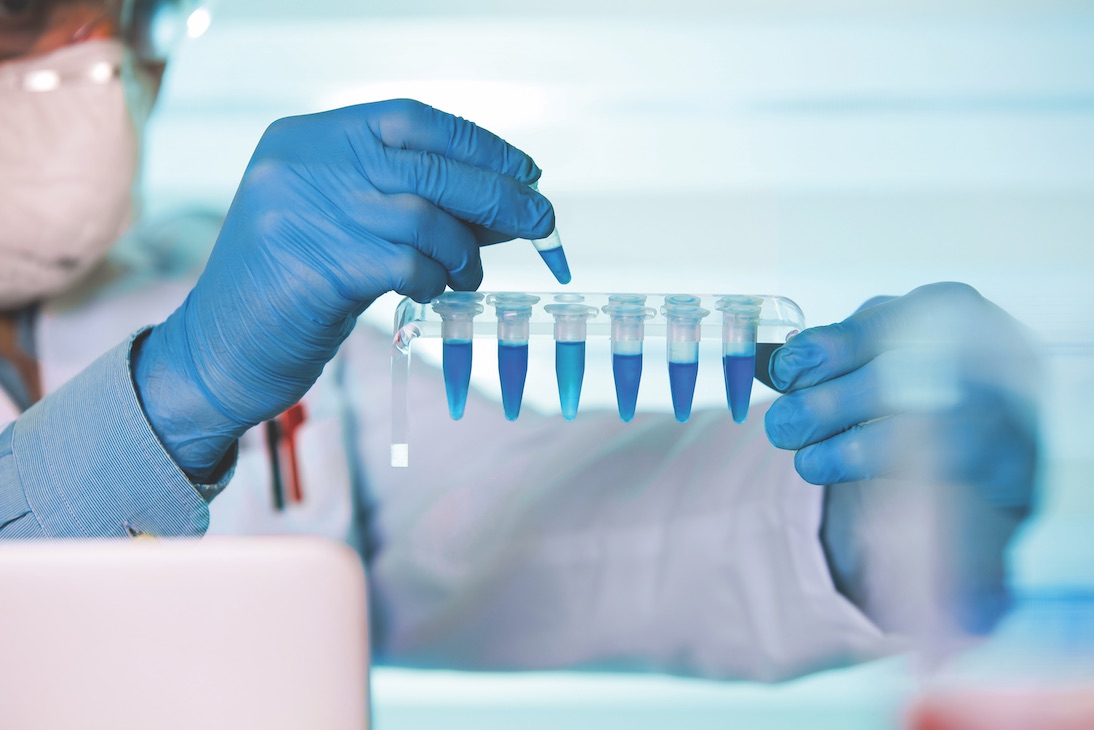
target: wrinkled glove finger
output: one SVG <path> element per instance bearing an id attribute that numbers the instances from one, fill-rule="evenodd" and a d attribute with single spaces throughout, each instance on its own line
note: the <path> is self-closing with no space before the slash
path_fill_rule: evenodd
<path id="1" fill-rule="evenodd" d="M 765 427 L 769 439 L 774 446 L 785 449 L 800 449 L 838 434 L 857 424 L 891 414 L 883 388 L 887 384 L 880 371 L 886 367 L 885 360 L 898 356 L 898 353 L 885 353 L 859 369 L 828 381 L 781 396 L 771 406 L 765 416 Z"/>
<path id="2" fill-rule="evenodd" d="M 513 240 L 513 237 L 506 234 L 496 232 L 478 225 L 468 224 L 473 232 L 480 246 L 480 247 L 489 246 Z"/>
<path id="3" fill-rule="evenodd" d="M 361 195 L 352 213 L 354 223 L 363 230 L 391 243 L 409 246 L 441 265 L 447 272 L 449 286 L 455 290 L 474 290 L 481 282 L 483 274 L 479 252 L 479 243 L 472 228 L 423 198 L 410 194 L 385 195 L 377 192 L 369 192 Z"/>
<path id="4" fill-rule="evenodd" d="M 897 296 L 889 295 L 879 295 L 871 298 L 865 302 L 854 312 L 857 313 L 870 308 L 893 300 L 898 298 Z"/>
<path id="5" fill-rule="evenodd" d="M 452 115 L 416 101 L 401 99 L 369 105 L 368 126 L 386 147 L 427 152 L 510 177 L 525 186 L 539 180 L 541 172 L 530 156 L 488 131 L 467 120 Z"/>
<path id="6" fill-rule="evenodd" d="M 973 288 L 963 284 L 940 283 L 920 287 L 904 296 L 863 308 L 840 323 L 806 330 L 778 349 L 771 359 L 770 372 L 773 383 L 782 391 L 809 387 L 857 370 L 885 350 L 915 344 L 925 338 L 957 345 L 963 344 L 955 341 L 963 319 L 984 305 L 984 300 Z"/>
<path id="7" fill-rule="evenodd" d="M 426 302 L 443 292 L 448 278 L 448 271 L 440 264 L 409 245 L 391 245 L 374 256 L 373 266 L 384 270 L 385 280 L 389 283 L 391 290 L 420 302 Z"/>
<path id="8" fill-rule="evenodd" d="M 795 468 L 803 479 L 816 485 L 825 485 L 868 480 L 894 473 L 897 467 L 894 461 L 894 455 L 899 447 L 898 440 L 902 432 L 902 415 L 853 426 L 844 432 L 805 447 L 795 454 Z"/>
<path id="9" fill-rule="evenodd" d="M 385 149 L 382 161 L 369 171 L 369 179 L 376 188 L 388 194 L 411 193 L 428 200 L 457 218 L 512 238 L 544 238 L 554 229 L 554 211 L 549 201 L 542 195 L 511 177 L 456 161 L 433 153 L 407 150 Z"/>

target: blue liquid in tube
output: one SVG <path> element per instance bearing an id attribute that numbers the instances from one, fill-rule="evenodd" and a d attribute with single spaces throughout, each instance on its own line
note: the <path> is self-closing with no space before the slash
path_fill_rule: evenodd
<path id="1" fill-rule="evenodd" d="M 464 414 L 470 381 L 472 358 L 472 343 L 468 340 L 446 340 L 443 344 L 442 362 L 448 406 L 451 418 L 455 420 L 460 420 Z"/>
<path id="2" fill-rule="evenodd" d="M 669 362 L 669 372 L 671 392 L 676 421 L 682 423 L 686 422 L 690 417 L 697 376 L 698 361 L 685 363 Z"/>
<path id="3" fill-rule="evenodd" d="M 642 369 L 642 354 L 631 354 L 625 355 L 613 354 L 613 371 L 619 416 L 625 422 L 630 422 L 634 416 Z"/>
<path id="4" fill-rule="evenodd" d="M 564 342 L 556 340 L 556 373 L 562 414 L 565 420 L 570 421 L 574 420 L 577 414 L 584 372 L 586 343 L 582 341 Z"/>
<path id="5" fill-rule="evenodd" d="M 526 379 L 528 366 L 528 344 L 509 344 L 499 343 L 498 356 L 499 373 L 505 418 L 510 421 L 515 421 L 519 416 Z"/>
<path id="6" fill-rule="evenodd" d="M 553 248 L 537 251 L 560 284 L 569 284 L 571 280 L 571 275 L 567 260 L 562 246 L 557 246 Z"/>
<path id="7" fill-rule="evenodd" d="M 756 366 L 756 355 L 723 355 L 723 365 L 727 400 L 733 419 L 737 423 L 743 423 L 746 419 L 749 407 L 752 384 Z"/>

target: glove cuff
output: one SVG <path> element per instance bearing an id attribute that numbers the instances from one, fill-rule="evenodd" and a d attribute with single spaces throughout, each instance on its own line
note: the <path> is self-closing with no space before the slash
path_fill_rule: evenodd
<path id="1" fill-rule="evenodd" d="M 177 339 L 169 335 L 177 325 L 177 312 L 165 322 L 139 334 L 134 342 L 132 353 L 132 373 L 139 400 L 153 430 L 169 454 L 188 476 L 197 482 L 212 483 L 233 463 L 228 454 L 246 428 L 223 414 L 206 396 L 193 373 L 191 354 L 175 344 Z"/>

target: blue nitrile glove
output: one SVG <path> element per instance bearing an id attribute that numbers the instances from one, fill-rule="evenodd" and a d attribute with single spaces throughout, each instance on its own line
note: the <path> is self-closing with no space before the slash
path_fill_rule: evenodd
<path id="1" fill-rule="evenodd" d="M 352 329 L 359 314 L 380 295 L 392 290 L 419 300 L 429 300 L 449 286 L 458 290 L 475 290 L 483 279 L 478 247 L 514 238 L 542 238 L 555 228 L 551 203 L 530 186 L 541 173 L 530 157 L 474 124 L 413 101 L 399 99 L 277 121 L 265 132 L 245 172 L 206 269 L 183 305 L 140 344 L 134 369 L 135 380 L 151 425 L 185 472 L 200 480 L 212 473 L 235 440 L 248 428 L 285 410 L 306 393 Z"/>
<path id="2" fill-rule="evenodd" d="M 938 580 L 947 607 L 966 630 L 987 630 L 1005 607 L 1004 550 L 1011 535 L 1031 509 L 1038 458 L 1037 406 L 1038 366 L 1026 329 L 966 284 L 942 283 L 921 287 L 902 297 L 873 299 L 842 323 L 805 330 L 776 352 L 769 367 L 773 382 L 786 393 L 767 412 L 765 424 L 770 441 L 779 448 L 796 449 L 795 466 L 805 480 L 828 487 L 822 538 L 837 585 L 881 625 L 906 630 L 907 596 L 901 596 L 900 551 L 917 547 L 898 544 L 914 507 L 900 491 L 910 484 L 942 485 L 934 543 L 945 556 Z"/>

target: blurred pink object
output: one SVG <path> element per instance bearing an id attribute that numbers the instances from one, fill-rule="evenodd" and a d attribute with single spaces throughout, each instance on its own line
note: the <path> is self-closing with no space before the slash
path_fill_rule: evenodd
<path id="1" fill-rule="evenodd" d="M 912 709 L 907 726 L 911 730 L 1094 730 L 1094 684 L 1051 688 L 1032 688 L 1028 687 L 954 690 L 929 694 L 916 702 Z"/>
<path id="2" fill-rule="evenodd" d="M 201 541 L 57 541 L 0 545 L 0 726 L 25 730 L 65 728 L 162 729 L 358 730 L 367 727 L 368 640 L 365 579 L 358 556 L 343 544 L 308 538 L 217 538 Z"/>

